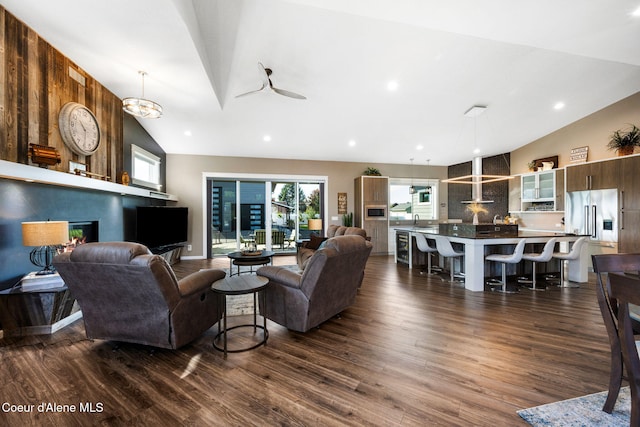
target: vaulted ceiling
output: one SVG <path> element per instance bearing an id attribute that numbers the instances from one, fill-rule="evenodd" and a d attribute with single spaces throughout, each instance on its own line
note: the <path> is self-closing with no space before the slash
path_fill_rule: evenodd
<path id="1" fill-rule="evenodd" d="M 140 69 L 147 72 L 144 96 L 163 105 L 164 117 L 140 122 L 167 153 L 397 163 L 428 162 L 432 165 L 449 165 L 467 161 L 476 155 L 487 156 L 510 151 L 640 91 L 640 0 L 543 0 L 521 3 L 510 0 L 377 0 L 112 0 L 100 2 L 81 0 L 0 0 L 2 5 L 121 98 L 141 95 Z M 258 61 L 273 70 L 272 83 L 276 87 L 305 95 L 307 100 L 292 99 L 267 90 L 238 99 L 234 96 L 261 87 Z M 489 107 L 477 118 L 464 117 L 464 112 L 475 104 Z"/>

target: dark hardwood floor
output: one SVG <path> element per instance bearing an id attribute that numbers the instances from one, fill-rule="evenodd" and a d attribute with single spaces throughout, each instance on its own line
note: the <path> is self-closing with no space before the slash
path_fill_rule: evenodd
<path id="1" fill-rule="evenodd" d="M 395 264 L 392 257 L 371 257 L 368 263 L 365 279 L 355 305 L 333 319 L 305 334 L 291 332 L 269 321 L 269 345 L 244 353 L 230 354 L 226 360 L 210 344 L 217 328 L 213 327 L 193 343 L 173 352 L 124 343 L 114 350 L 115 343 L 87 340 L 81 320 L 49 336 L 0 339 L 0 403 L 36 405 L 31 413 L 0 412 L 0 425 L 48 425 L 52 426 L 117 425 L 293 425 L 321 426 L 340 425 L 418 425 L 503 426 L 526 425 L 515 413 L 519 409 L 606 390 L 608 382 L 608 342 L 597 304 L 593 281 L 574 289 L 554 289 L 536 293 L 526 290 L 514 295 L 486 292 L 475 293 Z M 206 261 L 184 261 L 174 266 L 179 277 L 206 266 L 228 266 L 227 258 Z M 76 412 L 37 412 L 39 403 L 76 406 Z M 96 412 L 79 412 L 79 403 L 89 403 Z M 276 257 L 275 264 L 292 264 L 293 257 Z"/>

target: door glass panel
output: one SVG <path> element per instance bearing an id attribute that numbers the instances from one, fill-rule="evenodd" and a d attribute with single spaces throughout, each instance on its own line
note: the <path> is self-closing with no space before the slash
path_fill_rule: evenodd
<path id="1" fill-rule="evenodd" d="M 240 182 L 240 201 L 241 205 L 240 220 L 240 232 L 238 237 L 238 241 L 242 248 L 249 243 L 255 242 L 259 249 L 266 249 L 268 243 L 266 225 L 265 186 L 265 182 Z"/>
<path id="2" fill-rule="evenodd" d="M 312 231 L 322 236 L 324 230 L 308 230 L 308 218 L 321 219 L 322 205 L 322 184 L 307 182 L 272 182 L 272 236 L 274 240 L 273 250 L 277 252 L 296 252 L 296 240 L 308 239 Z"/>
<path id="3" fill-rule="evenodd" d="M 210 252 L 209 257 L 221 254 L 226 254 L 235 250 L 236 246 L 236 181 L 216 181 L 209 180 L 208 184 L 210 197 L 209 204 L 210 209 L 209 216 L 211 220 L 210 235 Z"/>
<path id="4" fill-rule="evenodd" d="M 322 219 L 324 195 L 323 197 L 324 185 L 320 183 L 304 182 L 299 184 L 301 193 L 305 195 L 304 201 L 300 201 L 300 213 L 299 217 L 300 225 L 300 238 L 309 240 L 311 233 L 321 236 L 325 235 L 323 228 L 314 228 L 309 226 L 309 219 L 319 219 L 323 220 L 321 224 L 324 224 L 324 217 Z"/>

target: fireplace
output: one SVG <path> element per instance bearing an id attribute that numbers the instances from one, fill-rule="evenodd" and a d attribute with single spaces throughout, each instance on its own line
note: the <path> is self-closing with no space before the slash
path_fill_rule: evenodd
<path id="1" fill-rule="evenodd" d="M 99 221 L 79 221 L 75 222 L 69 221 L 69 244 L 66 246 L 72 248 L 79 244 L 99 241 L 98 230 Z"/>

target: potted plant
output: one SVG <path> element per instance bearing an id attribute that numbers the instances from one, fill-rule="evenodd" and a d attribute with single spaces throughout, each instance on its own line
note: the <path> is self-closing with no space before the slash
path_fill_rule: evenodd
<path id="1" fill-rule="evenodd" d="M 353 213 L 351 212 L 347 214 L 345 214 L 343 215 L 342 222 L 344 226 L 351 227 L 353 224 Z"/>
<path id="2" fill-rule="evenodd" d="M 629 155 L 633 153 L 636 146 L 640 146 L 640 129 L 634 125 L 631 125 L 631 127 L 623 130 L 618 130 L 613 133 L 607 146 L 611 150 L 616 150 L 619 156 Z"/>
<path id="3" fill-rule="evenodd" d="M 527 164 L 529 171 L 535 171 L 536 167 L 536 163 L 535 161 L 531 161 L 527 163 Z"/>
<path id="4" fill-rule="evenodd" d="M 381 176 L 381 174 L 380 172 L 377 168 L 369 167 L 363 172 L 363 175 L 368 176 Z"/>

